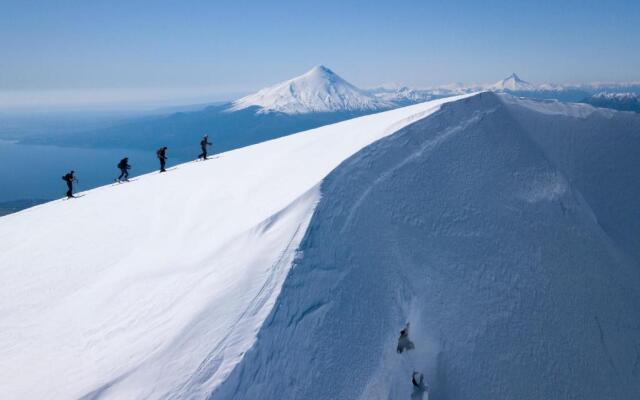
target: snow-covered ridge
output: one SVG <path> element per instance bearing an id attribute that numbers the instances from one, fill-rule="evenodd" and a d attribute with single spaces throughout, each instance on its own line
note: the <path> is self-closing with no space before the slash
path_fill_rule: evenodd
<path id="1" fill-rule="evenodd" d="M 302 75 L 263 89 L 254 94 L 249 95 L 233 102 L 228 110 L 235 111 L 255 106 L 260 108 L 258 112 L 280 112 L 290 114 L 301 114 L 315 112 L 358 111 L 365 111 L 380 110 L 392 108 L 393 104 L 370 95 L 349 83 L 325 66 L 319 65 Z"/>
<path id="2" fill-rule="evenodd" d="M 213 399 L 307 399 L 369 399 L 532 400 L 569 398 L 587 400 L 640 398 L 640 215 L 637 200 L 640 195 L 640 116 L 557 102 L 536 102 L 490 92 L 453 103 L 355 154 L 327 177 L 321 186 L 322 196 L 300 248 L 302 254 L 287 278 L 273 311 L 262 327 L 256 343 L 226 381 L 213 394 Z M 415 348 L 403 354 L 396 353 L 400 330 L 410 321 L 409 337 Z M 411 376 L 415 370 L 424 373 L 430 394 L 411 386 Z"/>
<path id="3" fill-rule="evenodd" d="M 423 371 L 434 398 L 487 400 L 504 399 L 535 400 L 567 396 L 587 400 L 639 398 L 638 357 L 640 262 L 640 210 L 637 206 L 640 153 L 640 116 L 551 101 L 542 102 L 489 93 L 433 101 L 342 122 L 226 153 L 208 161 L 183 164 L 165 174 L 147 174 L 128 184 L 100 187 L 75 200 L 50 202 L 0 219 L 0 398 L 14 399 L 308 399 L 426 399 L 423 393 L 411 393 L 411 371 Z M 415 351 L 401 355 L 395 353 L 398 331 L 409 320 Z"/>
<path id="4" fill-rule="evenodd" d="M 341 162 L 369 144 L 437 111 L 442 104 L 458 100 L 464 96 L 416 105 L 338 123 L 218 155 L 209 161 L 182 164 L 163 174 L 154 173 L 138 177 L 130 183 L 100 187 L 82 194 L 78 199 L 52 202 L 0 218 L 0 399 L 33 399 L 112 398 L 116 399 L 203 398 L 222 382 L 251 346 L 256 334 L 274 304 L 320 195 L 319 184 Z"/>

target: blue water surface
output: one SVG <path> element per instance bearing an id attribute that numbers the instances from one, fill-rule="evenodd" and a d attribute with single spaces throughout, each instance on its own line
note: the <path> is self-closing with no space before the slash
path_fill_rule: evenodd
<path id="1" fill-rule="evenodd" d="M 60 178 L 68 171 L 75 170 L 78 179 L 77 190 L 85 190 L 113 182 L 115 178 L 120 174 L 116 166 L 123 157 L 128 156 L 131 165 L 130 176 L 135 176 L 158 169 L 159 164 L 154 151 L 149 151 L 126 149 L 102 149 L 62 147 L 46 145 L 25 145 L 0 139 L 0 202 L 22 199 L 52 199 L 63 197 L 66 191 L 65 182 Z M 171 156 L 170 149 L 168 153 L 169 158 L 167 167 L 187 160 Z"/>

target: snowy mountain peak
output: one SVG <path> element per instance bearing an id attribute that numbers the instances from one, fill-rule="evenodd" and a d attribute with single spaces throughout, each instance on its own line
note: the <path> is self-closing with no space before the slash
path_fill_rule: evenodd
<path id="1" fill-rule="evenodd" d="M 328 75 L 337 76 L 332 70 L 322 64 L 314 66 L 309 72 L 308 70 L 307 74 L 314 75 Z"/>
<path id="2" fill-rule="evenodd" d="M 514 71 L 507 79 L 512 80 L 516 82 L 522 82 L 527 83 L 527 82 L 523 80 L 519 77 L 518 76 Z"/>
<path id="3" fill-rule="evenodd" d="M 317 65 L 304 74 L 294 78 L 263 89 L 233 102 L 228 111 L 236 111 L 255 106 L 260 108 L 259 113 L 280 112 L 288 114 L 300 114 L 316 112 L 354 111 L 371 110 L 379 110 L 391 108 L 392 104 L 369 94 L 346 81 L 324 65 Z"/>
<path id="4" fill-rule="evenodd" d="M 507 90 L 512 91 L 531 90 L 534 88 L 532 84 L 522 79 L 514 72 L 511 75 L 504 79 L 495 83 L 492 87 L 493 90 Z"/>

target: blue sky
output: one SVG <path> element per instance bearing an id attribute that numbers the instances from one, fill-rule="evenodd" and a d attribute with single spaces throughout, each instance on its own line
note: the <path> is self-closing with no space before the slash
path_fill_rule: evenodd
<path id="1" fill-rule="evenodd" d="M 493 82 L 513 72 L 532 82 L 640 81 L 640 1 L 551 1 L 258 1 L 120 1 L 56 1 L 2 0 L 0 24 L 0 91 L 64 91 L 84 94 L 99 90 L 130 94 L 134 91 L 220 94 L 246 92 L 302 73 L 316 64 L 325 64 L 354 84 L 365 87 L 386 83 L 405 84 L 418 87 L 453 82 Z"/>

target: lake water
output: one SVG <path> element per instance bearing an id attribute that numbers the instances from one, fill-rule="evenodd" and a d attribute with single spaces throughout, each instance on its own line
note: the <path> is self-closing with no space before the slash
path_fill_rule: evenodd
<path id="1" fill-rule="evenodd" d="M 123 157 L 128 156 L 132 168 L 129 172 L 131 177 L 159 169 L 159 164 L 154 151 L 146 151 L 126 149 L 92 149 L 34 145 L 23 145 L 13 142 L 0 140 L 0 202 L 22 199 L 53 199 L 63 197 L 66 191 L 66 183 L 60 178 L 69 171 L 74 170 L 79 181 L 75 189 L 80 191 L 110 183 L 120 174 L 116 166 Z M 172 156 L 169 148 L 167 167 L 187 160 Z"/>

